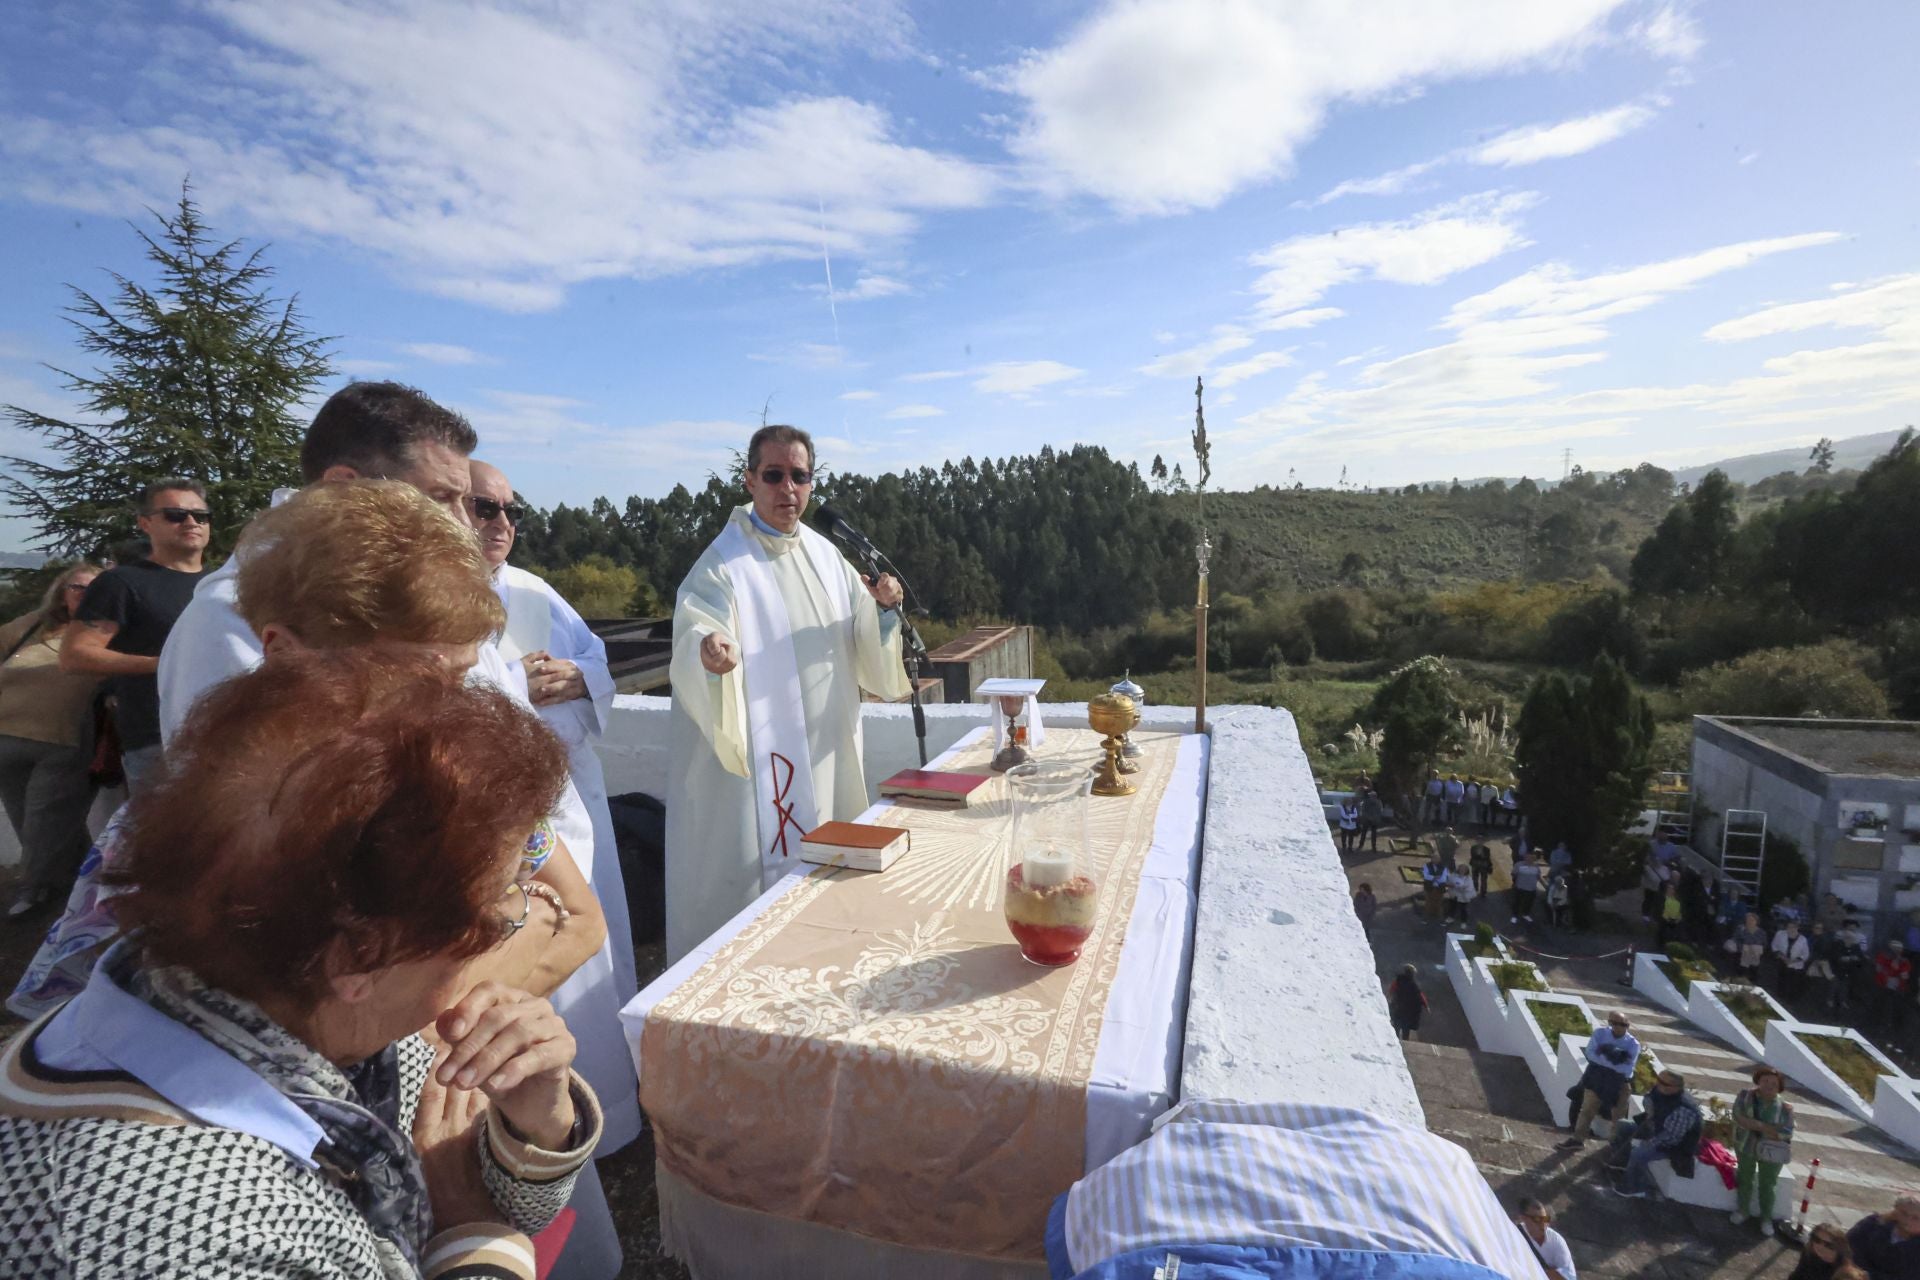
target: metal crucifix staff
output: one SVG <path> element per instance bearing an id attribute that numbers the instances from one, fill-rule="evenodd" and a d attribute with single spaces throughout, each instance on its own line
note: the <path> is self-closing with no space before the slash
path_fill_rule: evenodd
<path id="1" fill-rule="evenodd" d="M 1196 377 L 1196 424 L 1192 438 L 1198 466 L 1197 494 L 1200 532 L 1196 548 L 1198 571 L 1198 586 L 1195 610 L 1196 648 L 1195 733 L 1206 732 L 1207 630 L 1209 607 L 1209 562 L 1212 548 L 1204 517 L 1204 490 L 1210 475 L 1210 446 L 1207 439 L 1203 406 L 1204 382 Z"/>

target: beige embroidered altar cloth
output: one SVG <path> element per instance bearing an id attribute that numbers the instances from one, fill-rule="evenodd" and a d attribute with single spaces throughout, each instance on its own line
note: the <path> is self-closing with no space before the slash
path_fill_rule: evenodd
<path id="1" fill-rule="evenodd" d="M 658 1158 L 693 1187 L 728 1203 L 917 1247 L 1012 1258 L 1040 1257 L 1047 1207 L 1083 1172 L 1087 1086 L 1132 907 L 1181 735 L 1139 733 L 1143 754 L 1133 797 L 1090 799 L 1090 843 L 1101 878 L 1098 922 L 1077 963 L 1047 970 L 1023 961 L 1000 913 L 1009 813 L 1005 780 L 995 777 L 965 810 L 902 802 L 875 810 L 867 820 L 912 828 L 912 848 L 884 874 L 821 868 L 775 901 L 650 1011 L 641 1035 L 642 1103 L 654 1126 Z M 1044 756 L 1094 764 L 1100 737 L 1088 730 L 1054 730 Z M 991 744 L 980 742 L 949 760 L 951 770 L 985 772 Z"/>

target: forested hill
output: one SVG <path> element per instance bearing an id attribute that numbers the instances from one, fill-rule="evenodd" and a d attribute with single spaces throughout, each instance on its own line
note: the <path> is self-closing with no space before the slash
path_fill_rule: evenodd
<path id="1" fill-rule="evenodd" d="M 1018 458 L 957 462 L 895 476 L 831 475 L 817 497 L 837 506 L 895 558 L 936 618 L 993 615 L 1070 628 L 1113 627 L 1192 600 L 1197 500 L 1193 493 L 1151 483 L 1098 448 L 1083 446 Z M 1216 543 L 1215 586 L 1233 592 L 1348 585 L 1419 589 L 1489 580 L 1584 578 L 1602 564 L 1624 580 L 1632 552 L 1673 503 L 1672 475 L 1644 466 L 1606 476 L 1580 474 L 1547 492 L 1530 483 L 1368 493 L 1272 489 L 1208 495 L 1206 515 Z M 674 588 L 741 498 L 737 489 L 711 477 L 699 492 L 678 487 L 666 497 L 531 513 L 522 528 L 515 561 L 552 572 L 601 556 L 638 574 L 640 609 L 670 602 Z"/>
<path id="2" fill-rule="evenodd" d="M 1343 585 L 1437 590 L 1482 581 L 1578 577 L 1601 561 L 1622 570 L 1638 543 L 1651 532 L 1670 498 L 1638 503 L 1473 489 L 1458 495 L 1435 489 L 1415 493 L 1264 490 L 1208 496 L 1208 521 L 1223 544 L 1222 579 L 1238 590 L 1271 587 L 1311 590 Z M 1175 495 L 1163 499 L 1191 510 L 1194 499 Z"/>

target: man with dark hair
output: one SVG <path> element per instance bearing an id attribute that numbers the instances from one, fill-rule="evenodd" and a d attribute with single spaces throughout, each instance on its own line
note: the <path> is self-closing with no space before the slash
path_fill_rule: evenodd
<path id="1" fill-rule="evenodd" d="M 858 574 L 830 541 L 800 523 L 813 489 L 815 459 L 809 435 L 791 426 L 766 426 L 755 433 L 748 447 L 745 483 L 748 499 L 679 585 L 674 616 L 673 727 L 666 837 L 667 950 L 669 963 L 680 958 L 789 871 L 801 866 L 799 839 L 824 820 L 853 820 L 870 804 L 861 764 L 860 691 L 892 700 L 910 692 L 902 663 L 899 582 L 884 573 L 876 582 Z"/>
<path id="2" fill-rule="evenodd" d="M 136 523 L 150 544 L 146 556 L 111 568 L 94 579 L 73 615 L 81 626 L 67 630 L 59 659 L 62 670 L 105 676 L 114 702 L 114 719 L 121 743 L 123 769 L 130 794 L 139 791 L 161 756 L 162 737 L 156 672 L 163 647 L 205 573 L 202 560 L 210 538 L 211 515 L 202 483 L 188 478 L 166 478 L 144 487 Z"/>
<path id="3" fill-rule="evenodd" d="M 308 483 L 365 478 L 398 480 L 410 484 L 465 525 L 473 525 L 464 501 L 470 489 L 468 458 L 477 445 L 477 434 L 465 419 L 414 388 L 392 382 L 354 382 L 332 395 L 318 412 L 301 449 L 302 470 Z M 237 565 L 231 560 L 207 578 L 178 620 L 175 640 L 161 652 L 158 671 L 160 737 L 168 737 L 180 725 L 198 693 L 220 680 L 259 663 L 259 641 L 234 609 Z"/>
<path id="4" fill-rule="evenodd" d="M 407 479 L 439 504 L 450 508 L 467 490 L 450 457 L 465 459 L 478 447 L 478 435 L 464 417 L 441 406 L 416 389 L 394 382 L 354 382 L 331 396 L 316 415 L 304 439 L 301 452 L 302 473 L 309 484 L 322 479 L 377 478 Z"/>

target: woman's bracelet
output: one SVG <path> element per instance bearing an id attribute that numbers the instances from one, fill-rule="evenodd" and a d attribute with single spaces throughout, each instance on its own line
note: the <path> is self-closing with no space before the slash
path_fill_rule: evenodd
<path id="1" fill-rule="evenodd" d="M 557 891 L 552 886 L 536 880 L 525 882 L 525 889 L 531 896 L 540 898 L 548 902 L 553 907 L 556 914 L 556 930 L 570 918 L 570 914 Z"/>

